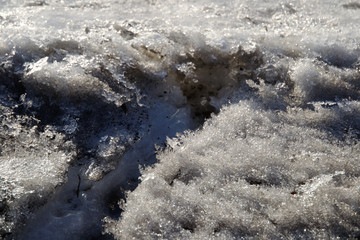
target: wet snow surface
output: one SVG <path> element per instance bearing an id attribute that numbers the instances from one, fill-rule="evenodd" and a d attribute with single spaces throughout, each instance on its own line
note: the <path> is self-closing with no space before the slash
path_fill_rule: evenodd
<path id="1" fill-rule="evenodd" d="M 360 2 L 320 0 L 282 1 L 158 0 L 49 1 L 0 0 L 0 239 L 244 239 L 248 238 L 281 239 L 356 238 L 360 237 L 360 22 Z"/>

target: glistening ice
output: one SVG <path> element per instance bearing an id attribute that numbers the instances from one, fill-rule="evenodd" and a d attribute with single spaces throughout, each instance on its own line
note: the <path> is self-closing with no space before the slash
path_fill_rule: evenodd
<path id="1" fill-rule="evenodd" d="M 156 0 L 50 1 L 0 0 L 0 239 L 296 239 L 354 239 L 360 236 L 359 223 L 360 165 L 359 161 L 360 111 L 360 1 L 284 1 Z"/>

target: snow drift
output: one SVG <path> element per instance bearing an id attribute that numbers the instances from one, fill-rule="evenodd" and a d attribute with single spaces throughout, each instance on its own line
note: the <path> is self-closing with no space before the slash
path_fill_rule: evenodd
<path id="1" fill-rule="evenodd" d="M 56 1 L 0 0 L 0 237 L 6 239 L 52 239 L 207 238 L 321 238 L 326 237 L 359 238 L 358 169 L 360 122 L 359 108 L 360 86 L 359 3 L 355 1 L 220 1 L 216 0 L 122 1 L 113 0 L 93 1 Z"/>

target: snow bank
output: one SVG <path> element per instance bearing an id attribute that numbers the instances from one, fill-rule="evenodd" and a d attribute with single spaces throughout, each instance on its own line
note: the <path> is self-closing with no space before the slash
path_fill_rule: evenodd
<path id="1" fill-rule="evenodd" d="M 107 220 L 107 231 L 113 233 L 117 239 L 235 239 L 245 237 L 276 238 L 315 238 L 356 237 L 359 233 L 359 207 L 357 199 L 359 198 L 359 143 L 338 141 L 327 129 L 336 115 L 344 109 L 359 121 L 360 102 L 345 102 L 331 108 L 318 107 L 316 111 L 306 110 L 282 112 L 277 113 L 264 109 L 262 105 L 251 101 L 242 102 L 223 108 L 219 115 L 206 122 L 202 130 L 187 133 L 177 138 L 168 140 L 168 147 L 158 155 L 159 162 L 155 166 L 144 171 L 138 188 L 129 194 L 122 206 L 124 210 L 122 217 L 118 222 Z M 335 125 L 340 128 L 348 126 L 339 120 Z M 320 130 L 313 126 L 322 126 Z"/>

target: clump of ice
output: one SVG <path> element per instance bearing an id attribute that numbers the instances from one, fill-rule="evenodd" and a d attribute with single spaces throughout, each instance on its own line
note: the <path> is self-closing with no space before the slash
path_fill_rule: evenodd
<path id="1" fill-rule="evenodd" d="M 213 239 L 222 238 L 231 239 L 245 237 L 276 238 L 287 237 L 293 238 L 346 237 L 359 235 L 359 208 L 357 200 L 359 196 L 359 142 L 348 144 L 337 140 L 327 131 L 312 127 L 317 124 L 327 125 L 326 121 L 332 121 L 332 114 L 336 114 L 337 106 L 334 110 L 321 108 L 316 112 L 311 111 L 301 112 L 291 111 L 277 113 L 264 109 L 262 105 L 251 101 L 242 102 L 223 108 L 219 115 L 206 122 L 202 130 L 188 133 L 176 139 L 168 140 L 168 147 L 158 155 L 159 161 L 155 166 L 144 171 L 138 188 L 128 196 L 122 217 L 118 222 L 108 221 L 106 231 L 114 234 L 117 239 L 170 239 Z M 344 103 L 354 117 L 358 118 L 360 103 Z M 328 112 L 327 117 L 322 116 L 324 112 Z M 302 120 L 309 120 L 306 125 Z"/>
<path id="2" fill-rule="evenodd" d="M 26 117 L 16 117 L 12 116 L 13 112 L 7 107 L 0 105 L 1 116 L 0 139 L 1 146 L 0 165 L 0 236 L 3 237 L 11 233 L 16 229 L 22 229 L 26 221 L 33 216 L 34 212 L 44 204 L 55 191 L 56 187 L 65 182 L 66 178 L 65 175 L 68 169 L 70 163 L 74 157 L 74 151 L 75 147 L 71 141 L 67 141 L 62 134 L 47 129 L 43 132 L 38 130 L 36 126 L 26 126 L 29 122 L 37 120 Z"/>

